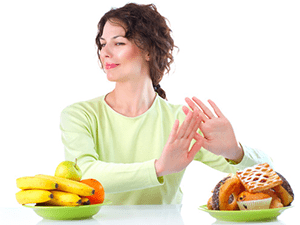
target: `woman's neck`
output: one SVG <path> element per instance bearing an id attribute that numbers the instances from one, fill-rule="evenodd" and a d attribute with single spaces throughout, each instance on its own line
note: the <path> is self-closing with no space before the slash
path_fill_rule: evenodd
<path id="1" fill-rule="evenodd" d="M 125 116 L 130 117 L 136 117 L 146 112 L 150 108 L 154 101 L 156 96 L 152 84 L 151 79 L 136 83 L 134 82 L 117 82 L 114 90 L 107 95 L 105 99 L 106 103 L 113 109 L 117 112 Z"/>

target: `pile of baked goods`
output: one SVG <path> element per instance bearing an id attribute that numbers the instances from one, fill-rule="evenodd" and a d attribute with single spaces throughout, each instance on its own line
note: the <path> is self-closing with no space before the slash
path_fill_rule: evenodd
<path id="1" fill-rule="evenodd" d="M 239 171 L 234 174 L 230 174 L 219 182 L 215 187 L 213 191 L 213 194 L 208 201 L 207 206 L 209 210 L 254 210 L 278 208 L 290 206 L 294 198 L 294 194 L 290 185 L 282 175 L 272 169 L 268 163 L 260 164 L 247 168 L 242 171 Z"/>

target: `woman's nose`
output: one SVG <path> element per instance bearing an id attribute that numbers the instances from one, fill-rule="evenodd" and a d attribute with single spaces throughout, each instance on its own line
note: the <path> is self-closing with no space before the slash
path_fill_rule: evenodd
<path id="1" fill-rule="evenodd" d="M 104 58 L 110 58 L 112 56 L 112 52 L 108 45 L 106 45 L 101 49 L 101 53 Z"/>

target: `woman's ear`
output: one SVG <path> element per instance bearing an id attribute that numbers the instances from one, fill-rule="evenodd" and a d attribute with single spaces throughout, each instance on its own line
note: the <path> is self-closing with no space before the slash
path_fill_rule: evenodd
<path id="1" fill-rule="evenodd" d="M 150 53 L 148 52 L 146 52 L 146 56 L 145 57 L 146 61 L 148 61 L 149 63 L 150 59 Z"/>

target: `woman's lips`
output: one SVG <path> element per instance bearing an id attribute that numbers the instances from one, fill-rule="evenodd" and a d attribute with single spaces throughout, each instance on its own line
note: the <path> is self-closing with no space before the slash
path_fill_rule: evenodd
<path id="1" fill-rule="evenodd" d="M 105 68 L 105 69 L 110 70 L 108 69 L 112 69 L 118 66 L 119 64 L 110 63 L 112 64 L 108 63 L 106 63 Z"/>

